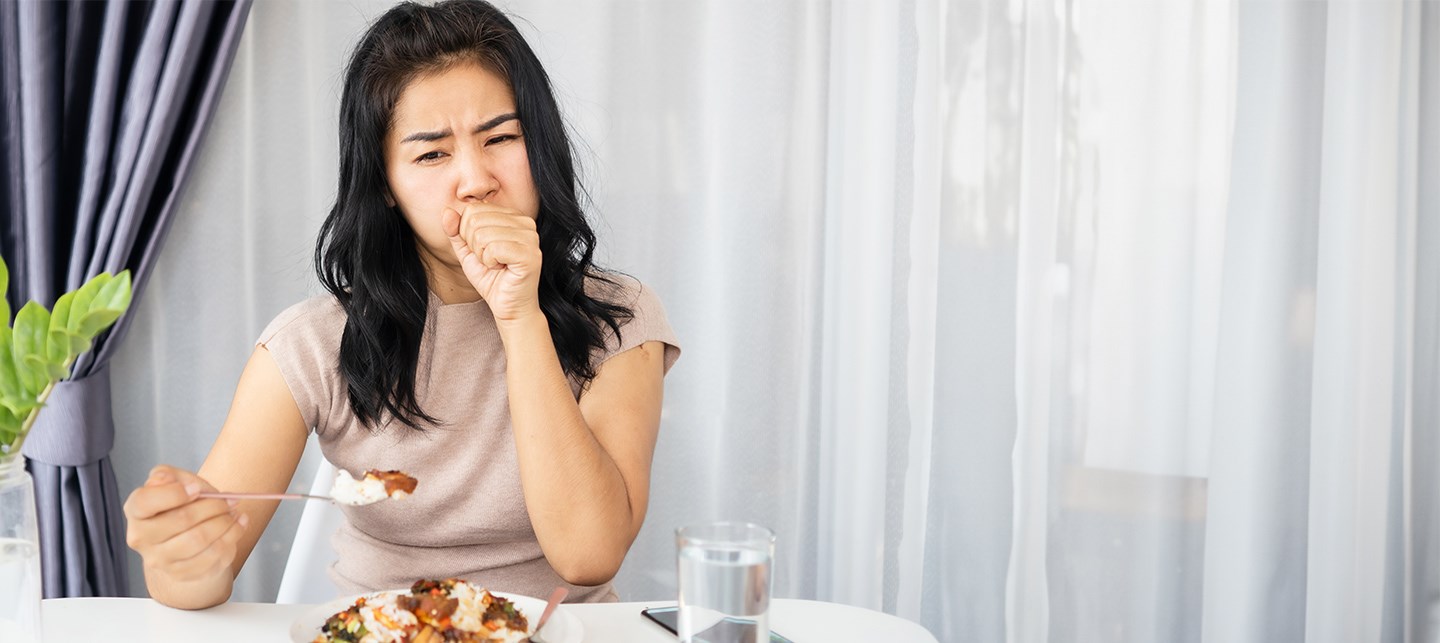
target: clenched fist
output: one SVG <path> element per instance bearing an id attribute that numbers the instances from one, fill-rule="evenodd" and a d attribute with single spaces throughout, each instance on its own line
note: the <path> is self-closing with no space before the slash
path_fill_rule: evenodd
<path id="1" fill-rule="evenodd" d="M 535 220 L 517 211 L 486 203 L 481 202 L 467 205 L 462 213 L 448 208 L 443 213 L 442 223 L 456 257 L 470 283 L 487 303 L 497 321 L 512 321 L 539 314 L 538 288 L 542 257 Z"/>

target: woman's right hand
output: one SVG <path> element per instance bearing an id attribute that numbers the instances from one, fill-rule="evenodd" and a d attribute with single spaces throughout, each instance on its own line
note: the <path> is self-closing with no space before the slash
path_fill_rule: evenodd
<path id="1" fill-rule="evenodd" d="M 233 501 L 197 498 L 198 493 L 215 491 L 214 487 L 194 473 L 160 464 L 152 470 L 145 484 L 131 493 L 124 505 L 124 512 L 127 519 L 127 544 L 142 556 L 148 582 L 157 572 L 172 582 L 185 583 L 212 581 L 223 577 L 226 583 L 233 582 L 231 567 L 237 555 L 237 545 L 248 523 L 248 516 L 236 510 Z"/>

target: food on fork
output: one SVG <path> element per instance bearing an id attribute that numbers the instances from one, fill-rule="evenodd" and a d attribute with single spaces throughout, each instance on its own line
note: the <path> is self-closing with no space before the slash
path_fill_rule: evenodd
<path id="1" fill-rule="evenodd" d="M 313 643 L 503 643 L 521 643 L 528 640 L 528 621 L 510 601 L 460 579 L 449 579 L 441 581 L 418 580 L 408 593 L 378 593 L 359 598 L 351 607 L 330 617 L 321 628 L 322 632 Z"/>
<path id="2" fill-rule="evenodd" d="M 337 476 L 331 490 L 331 497 L 339 504 L 355 506 L 367 505 L 388 498 L 400 499 L 413 492 L 417 485 L 416 479 L 400 471 L 389 471 L 369 470 L 358 481 L 347 471 L 342 469 L 337 472 Z"/>

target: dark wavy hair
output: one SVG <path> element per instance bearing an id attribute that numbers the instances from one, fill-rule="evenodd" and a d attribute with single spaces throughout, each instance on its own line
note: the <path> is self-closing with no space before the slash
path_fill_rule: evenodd
<path id="1" fill-rule="evenodd" d="M 571 145 L 545 69 L 514 25 L 501 11 L 483 0 L 450 0 L 429 6 L 404 1 L 379 17 L 359 42 L 347 66 L 339 116 L 339 180 L 336 200 L 320 230 L 314 257 L 320 282 L 338 301 L 347 315 L 338 361 L 354 414 L 373 431 L 390 418 L 416 430 L 438 421 L 421 410 L 415 393 L 416 367 L 428 309 L 428 284 L 414 232 L 396 206 L 388 205 L 383 141 L 391 125 L 394 108 L 404 88 L 416 78 L 473 62 L 506 79 L 513 93 L 539 201 L 537 226 L 543 258 L 538 294 L 564 372 L 584 385 L 594 378 L 591 352 L 604 346 L 606 325 L 618 336 L 621 324 L 634 314 L 627 306 L 590 296 L 584 287 L 588 276 L 614 286 L 616 282 L 591 262 L 596 240 L 583 212 Z"/>

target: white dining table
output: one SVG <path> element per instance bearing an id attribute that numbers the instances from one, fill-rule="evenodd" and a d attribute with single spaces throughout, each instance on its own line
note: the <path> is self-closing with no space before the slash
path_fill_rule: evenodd
<path id="1" fill-rule="evenodd" d="M 67 598 L 42 600 L 43 643 L 65 643 L 102 640 L 108 643 L 162 643 L 174 641 L 239 642 L 290 642 L 289 631 L 292 623 L 316 606 L 299 604 L 229 603 L 203 610 L 191 611 L 173 609 L 146 598 Z M 936 643 L 935 637 L 918 624 L 885 613 L 833 603 L 793 599 L 774 599 L 771 604 L 771 628 L 796 643 L 829 643 L 849 641 L 913 643 Z M 677 638 L 641 616 L 642 608 L 674 605 L 673 601 L 591 604 L 566 604 L 559 607 L 581 621 L 584 643 L 673 643 Z"/>

